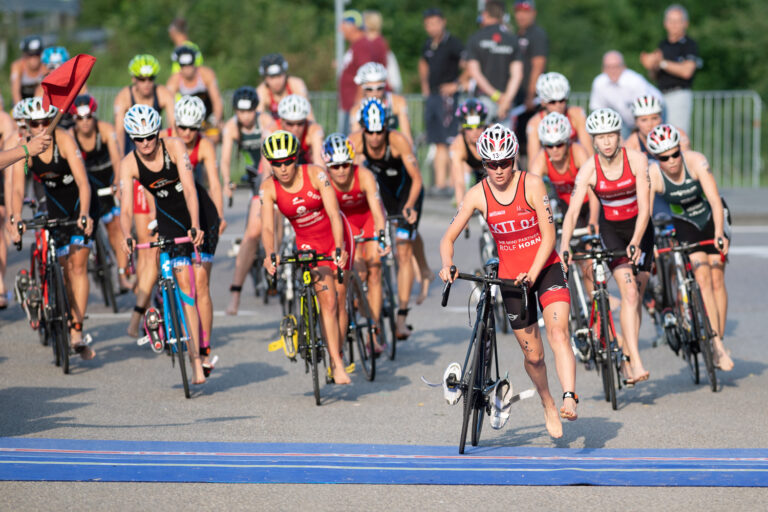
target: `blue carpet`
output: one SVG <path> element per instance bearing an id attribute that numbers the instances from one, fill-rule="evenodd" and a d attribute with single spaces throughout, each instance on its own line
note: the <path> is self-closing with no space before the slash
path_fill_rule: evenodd
<path id="1" fill-rule="evenodd" d="M 184 482 L 241 483 L 312 483 L 478 485 L 595 485 L 618 486 L 733 486 L 768 487 L 768 449 L 669 450 L 570 449 L 490 447 L 468 448 L 466 455 L 459 455 L 455 446 L 414 446 L 392 445 L 144 442 L 22 438 L 0 438 L 0 480 L 35 481 Z"/>

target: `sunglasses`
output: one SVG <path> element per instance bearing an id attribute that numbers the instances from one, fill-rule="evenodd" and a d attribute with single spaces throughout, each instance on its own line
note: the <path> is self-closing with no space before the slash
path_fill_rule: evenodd
<path id="1" fill-rule="evenodd" d="M 44 120 L 32 120 L 28 121 L 28 123 L 29 127 L 34 128 L 44 126 L 46 127 L 50 125 L 51 121 L 50 119 L 46 119 Z"/>
<path id="2" fill-rule="evenodd" d="M 367 129 L 366 129 L 363 131 L 367 134 L 372 135 L 376 135 L 383 134 L 384 132 L 383 130 L 377 131 L 371 131 Z"/>
<path id="3" fill-rule="evenodd" d="M 513 164 L 513 159 L 504 159 L 506 160 L 492 161 L 483 161 L 483 166 L 491 170 L 495 170 L 501 168 L 503 169 L 509 167 Z"/>
<path id="4" fill-rule="evenodd" d="M 333 170 L 339 170 L 348 168 L 351 164 L 347 162 L 348 163 L 334 164 L 329 165 L 329 168 Z"/>
<path id="5" fill-rule="evenodd" d="M 275 160 L 269 160 L 270 165 L 274 167 L 283 167 L 291 165 L 295 163 L 297 158 L 293 157 L 283 159 Z"/>
<path id="6" fill-rule="evenodd" d="M 656 156 L 656 158 L 660 161 L 665 162 L 673 158 L 677 158 L 681 156 L 681 151 L 678 149 L 676 152 L 670 155 L 664 156 Z"/>
<path id="7" fill-rule="evenodd" d="M 144 137 L 133 137 L 132 140 L 136 143 L 140 143 L 146 141 L 150 141 L 154 140 L 157 136 L 157 133 L 152 134 Z"/>
<path id="8" fill-rule="evenodd" d="M 89 120 L 93 118 L 93 115 L 89 114 L 82 116 L 76 115 L 73 117 L 77 120 Z"/>
<path id="9" fill-rule="evenodd" d="M 197 127 L 183 126 L 177 126 L 177 130 L 182 131 L 199 131 L 199 128 Z"/>
<path id="10" fill-rule="evenodd" d="M 297 127 L 305 125 L 306 121 L 299 121 L 295 122 L 287 121 L 283 121 L 283 124 L 287 127 Z"/>
<path id="11" fill-rule="evenodd" d="M 546 103 L 553 104 L 564 103 L 568 100 L 566 99 L 562 99 L 560 100 L 552 100 Z"/>
<path id="12" fill-rule="evenodd" d="M 364 85 L 363 90 L 367 92 L 380 92 L 385 90 L 387 86 L 382 85 L 380 86 L 375 86 L 377 87 L 369 86 L 365 86 Z"/>
<path id="13" fill-rule="evenodd" d="M 151 77 L 135 77 L 137 81 L 141 82 L 154 81 L 155 79 L 155 77 L 153 76 Z"/>
<path id="14" fill-rule="evenodd" d="M 544 145 L 545 148 L 562 148 L 567 143 L 563 142 L 560 142 L 562 143 L 551 145 Z"/>
<path id="15" fill-rule="evenodd" d="M 483 125 L 476 125 L 462 124 L 462 129 L 471 130 L 483 129 L 486 127 Z"/>

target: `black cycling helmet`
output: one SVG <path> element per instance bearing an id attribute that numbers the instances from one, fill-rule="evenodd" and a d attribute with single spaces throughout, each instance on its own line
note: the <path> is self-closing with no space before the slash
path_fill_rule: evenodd
<path id="1" fill-rule="evenodd" d="M 199 51 L 194 48 L 190 46 L 183 45 L 178 47 L 174 50 L 172 60 L 180 65 L 180 66 L 195 65 L 198 55 Z"/>
<path id="2" fill-rule="evenodd" d="M 254 110 L 257 108 L 259 101 L 256 89 L 250 86 L 242 86 L 235 91 L 233 96 L 232 103 L 234 110 Z"/>
<path id="3" fill-rule="evenodd" d="M 43 51 L 43 42 L 41 37 L 36 35 L 32 35 L 26 37 L 21 41 L 20 46 L 21 51 L 25 54 L 30 55 L 41 55 Z"/>
<path id="4" fill-rule="evenodd" d="M 259 71 L 262 76 L 273 76 L 287 73 L 288 69 L 288 63 L 280 53 L 273 53 L 262 57 L 260 62 Z"/>

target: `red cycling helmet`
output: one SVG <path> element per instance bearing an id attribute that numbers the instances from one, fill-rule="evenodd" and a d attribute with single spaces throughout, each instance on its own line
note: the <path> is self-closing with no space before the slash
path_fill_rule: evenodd
<path id="1" fill-rule="evenodd" d="M 96 113 L 98 105 L 95 99 L 90 94 L 83 94 L 77 96 L 69 109 L 69 114 L 80 116 L 92 115 Z"/>

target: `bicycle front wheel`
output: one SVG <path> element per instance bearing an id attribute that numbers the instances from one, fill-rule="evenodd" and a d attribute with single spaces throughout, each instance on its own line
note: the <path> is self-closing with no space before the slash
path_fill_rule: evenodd
<path id="1" fill-rule="evenodd" d="M 98 271 L 100 278 L 102 290 L 106 305 L 111 307 L 114 313 L 118 313 L 118 308 L 116 300 L 113 276 L 112 272 L 113 268 L 112 258 L 109 252 L 109 245 L 106 240 L 106 233 L 101 229 L 97 231 L 96 241 L 98 256 L 97 254 Z"/>
<path id="2" fill-rule="evenodd" d="M 712 340 L 714 336 L 703 302 L 700 289 L 695 282 L 691 288 L 693 302 L 692 307 L 692 311 L 694 319 L 694 332 L 698 340 L 698 344 L 703 358 L 708 378 L 710 383 L 710 387 L 713 392 L 717 392 L 717 378 L 714 360 L 714 352 Z"/>
<path id="3" fill-rule="evenodd" d="M 49 283 L 53 284 L 53 291 L 49 290 L 49 294 L 55 307 L 52 313 L 53 335 L 58 352 L 58 360 L 62 368 L 64 374 L 68 374 L 70 370 L 70 347 L 69 317 L 68 304 L 62 270 L 60 264 L 54 264 L 51 266 L 52 278 Z"/>
<path id="4" fill-rule="evenodd" d="M 599 308 L 599 314 L 601 334 L 603 342 L 601 344 L 605 354 L 602 363 L 604 392 L 606 401 L 610 402 L 613 410 L 617 409 L 616 387 L 619 379 L 618 369 L 620 366 L 620 361 L 618 361 L 618 352 L 613 349 L 614 345 L 616 341 L 612 335 L 609 313 L 610 311 L 606 294 L 601 294 L 598 300 Z"/>
<path id="5" fill-rule="evenodd" d="M 167 339 L 176 339 L 175 348 L 172 345 L 171 350 L 175 350 L 178 357 L 179 365 L 185 397 L 188 399 L 191 397 L 185 359 L 185 344 L 182 338 L 184 333 L 176 299 L 176 290 L 170 286 L 166 286 L 166 292 L 168 312 L 173 332 L 173 338 L 169 335 Z"/>
<path id="6" fill-rule="evenodd" d="M 316 299 L 313 294 L 309 294 L 309 300 L 305 300 L 304 304 L 306 311 L 308 339 L 307 341 L 310 352 L 310 363 L 312 376 L 314 397 L 317 406 L 321 405 L 319 376 L 318 371 L 318 366 L 321 355 L 318 348 L 316 328 L 316 321 L 314 304 Z"/>
<path id="7" fill-rule="evenodd" d="M 381 311 L 380 315 L 381 331 L 383 331 L 385 327 L 389 327 L 389 334 L 384 334 L 387 338 L 387 353 L 389 360 L 394 360 L 396 355 L 397 336 L 396 335 L 396 299 L 391 279 L 391 275 L 389 267 L 384 264 L 382 266 L 382 290 L 383 298 Z"/>
<path id="8" fill-rule="evenodd" d="M 373 339 L 373 321 L 369 306 L 363 290 L 362 283 L 356 272 L 352 271 L 348 287 L 348 305 L 350 329 L 354 329 L 353 335 L 356 342 L 359 362 L 361 363 L 366 380 L 372 381 L 375 379 L 376 367 Z M 350 352 L 350 362 L 353 356 Z"/>
<path id="9" fill-rule="evenodd" d="M 478 438 L 477 426 L 478 420 L 478 412 L 476 409 L 476 403 L 481 386 L 481 373 L 483 342 L 483 336 L 484 326 L 482 321 L 477 327 L 473 341 L 471 363 L 465 371 L 464 377 L 462 381 L 463 395 L 463 415 L 462 426 L 459 444 L 459 454 L 464 453 L 467 436 L 468 431 L 470 427 L 470 418 L 472 421 L 471 430 L 472 428 L 471 442 L 473 446 L 477 446 Z"/>

